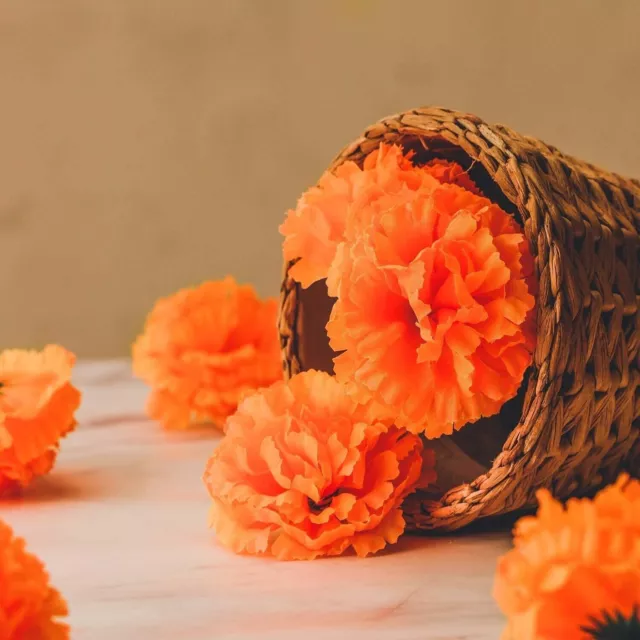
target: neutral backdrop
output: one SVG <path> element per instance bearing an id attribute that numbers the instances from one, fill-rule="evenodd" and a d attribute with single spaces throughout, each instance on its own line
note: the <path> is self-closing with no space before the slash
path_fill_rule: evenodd
<path id="1" fill-rule="evenodd" d="M 254 284 L 262 295 L 277 295 L 282 267 L 277 226 L 300 192 L 317 178 L 335 152 L 370 123 L 387 114 L 425 104 L 439 104 L 473 112 L 543 138 L 568 152 L 626 174 L 640 176 L 640 2 L 634 0 L 491 1 L 367 0 L 0 0 L 0 346 L 39 346 L 55 340 L 87 357 L 126 354 L 154 299 L 176 289 L 230 273 Z"/>

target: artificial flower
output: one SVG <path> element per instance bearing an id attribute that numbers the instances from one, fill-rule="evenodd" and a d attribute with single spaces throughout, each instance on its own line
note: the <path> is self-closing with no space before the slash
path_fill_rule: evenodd
<path id="1" fill-rule="evenodd" d="M 388 543 L 395 543 L 405 527 L 401 506 L 403 499 L 419 484 L 427 484 L 435 479 L 433 453 L 423 450 L 421 439 L 409 432 L 371 419 L 345 392 L 344 387 L 328 374 L 311 370 L 297 375 L 287 382 L 278 382 L 243 401 L 236 414 L 228 418 L 226 435 L 207 464 L 204 480 L 212 499 L 210 522 L 222 544 L 239 553 L 268 554 L 281 559 L 310 559 L 324 555 L 339 555 L 351 546 L 360 557 L 379 551 Z"/>
<path id="2" fill-rule="evenodd" d="M 314 282 L 326 278 L 340 242 L 344 239 L 346 225 L 349 218 L 355 216 L 367 206 L 379 199 L 393 194 L 401 196 L 421 188 L 425 183 L 433 186 L 439 182 L 452 182 L 473 190 L 478 190 L 460 165 L 443 160 L 435 160 L 423 166 L 414 166 L 411 161 L 412 153 L 405 154 L 400 146 L 381 143 L 378 149 L 367 155 L 361 169 L 355 162 L 349 161 L 343 163 L 334 170 L 325 172 L 316 186 L 305 192 L 299 200 L 296 208 L 289 211 L 280 231 L 285 237 L 283 247 L 285 261 L 296 261 L 289 269 L 289 275 L 306 288 Z"/>
<path id="3" fill-rule="evenodd" d="M 69 627 L 60 619 L 68 614 L 67 605 L 60 593 L 49 584 L 49 577 L 42 562 L 26 550 L 24 540 L 15 536 L 8 525 L 0 520 L 0 639 L 5 640 L 67 640 L 69 636 Z"/>
<path id="4" fill-rule="evenodd" d="M 235 410 L 240 399 L 254 389 L 269 385 L 282 377 L 279 340 L 276 328 L 277 304 L 275 299 L 261 300 L 250 285 L 238 285 L 232 278 L 207 282 L 195 288 L 181 290 L 171 296 L 158 301 L 146 320 L 144 331 L 133 346 L 133 371 L 152 387 L 147 406 L 148 414 L 170 428 L 183 429 L 195 422 L 209 422 L 220 423 Z"/>
<path id="5" fill-rule="evenodd" d="M 424 165 L 425 169 L 442 184 L 455 184 L 475 194 L 480 194 L 480 191 L 475 183 L 470 177 L 467 171 L 458 163 L 437 158 L 430 161 Z"/>
<path id="6" fill-rule="evenodd" d="M 450 432 L 478 419 L 498 412 L 505 402 L 516 394 L 531 361 L 534 344 L 534 294 L 533 263 L 525 237 L 515 220 L 494 203 L 455 184 L 424 181 L 418 189 L 392 193 L 362 204 L 346 223 L 345 240 L 339 245 L 327 279 L 330 295 L 337 297 L 327 329 L 332 349 L 340 354 L 334 359 L 336 375 L 359 402 L 377 407 L 380 415 L 387 414 L 399 425 L 433 438 Z"/>
<path id="7" fill-rule="evenodd" d="M 621 631 L 627 624 L 631 626 L 640 606 L 640 482 L 622 474 L 615 484 L 604 489 L 593 499 L 571 499 L 565 507 L 544 490 L 538 492 L 540 506 L 537 515 L 523 518 L 516 524 L 514 546 L 499 562 L 494 592 L 497 602 L 509 620 L 503 640 L 584 640 L 590 637 L 628 637 L 603 634 L 606 626 L 612 631 L 618 624 Z"/>
<path id="8" fill-rule="evenodd" d="M 0 495 L 13 494 L 29 484 L 35 476 L 42 475 L 50 471 L 56 459 L 60 439 L 75 427 L 74 413 L 80 404 L 80 392 L 71 384 L 71 375 L 76 356 L 58 345 L 48 345 L 43 351 L 7 350 L 0 353 Z"/>

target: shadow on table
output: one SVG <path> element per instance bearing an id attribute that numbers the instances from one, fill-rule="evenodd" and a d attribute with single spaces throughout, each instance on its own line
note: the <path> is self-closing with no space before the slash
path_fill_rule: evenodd
<path id="1" fill-rule="evenodd" d="M 105 485 L 102 476 L 96 472 L 86 471 L 88 472 L 57 473 L 37 478 L 31 485 L 16 495 L 0 499 L 0 507 L 5 506 L 18 507 L 22 504 L 29 505 L 53 502 L 80 501 L 98 498 L 109 493 L 109 487 Z"/>
<path id="2" fill-rule="evenodd" d="M 449 532 L 444 535 L 451 537 L 462 537 L 475 535 L 481 533 L 490 533 L 511 532 L 517 520 L 526 515 L 534 512 L 535 509 L 525 511 L 518 511 L 496 516 L 478 519 L 469 525 L 457 531 Z"/>
<path id="3" fill-rule="evenodd" d="M 444 531 L 429 531 L 406 534 L 394 545 L 388 546 L 377 555 L 381 556 L 407 552 L 433 545 L 441 544 L 446 541 L 450 542 L 466 540 L 470 540 L 476 537 L 481 538 L 498 536 L 510 538 L 512 530 L 517 520 L 531 511 L 527 512 L 521 511 L 499 516 L 481 519 L 462 529 L 450 532 Z"/>

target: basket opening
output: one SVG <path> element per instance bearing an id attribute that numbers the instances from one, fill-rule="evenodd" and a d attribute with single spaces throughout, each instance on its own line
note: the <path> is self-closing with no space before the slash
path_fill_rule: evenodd
<path id="1" fill-rule="evenodd" d="M 498 415 L 482 419 L 461 429 L 450 436 L 445 436 L 429 442 L 429 446 L 436 451 L 438 482 L 433 488 L 433 498 L 440 497 L 451 488 L 468 483 L 489 471 L 494 459 L 500 454 L 507 439 L 521 419 L 527 384 L 526 378 L 518 394 L 504 406 Z M 330 348 L 325 327 L 329 319 L 334 300 L 328 296 L 325 281 L 320 281 L 305 289 L 298 286 L 297 348 L 303 370 L 314 369 L 333 373 L 333 359 L 336 354 Z M 405 135 L 393 140 L 405 149 L 414 151 L 414 163 L 423 164 L 434 158 L 441 158 L 457 162 L 466 170 L 485 196 L 500 206 L 522 224 L 522 220 L 516 206 L 506 197 L 481 163 L 472 159 L 459 147 L 439 137 L 428 137 Z"/>

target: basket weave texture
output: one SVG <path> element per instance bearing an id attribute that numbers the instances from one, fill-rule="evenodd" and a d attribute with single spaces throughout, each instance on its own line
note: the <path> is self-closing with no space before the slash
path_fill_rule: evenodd
<path id="1" fill-rule="evenodd" d="M 348 159 L 359 163 L 382 142 L 435 150 L 446 149 L 464 154 L 473 166 L 480 165 L 523 226 L 534 257 L 539 283 L 536 350 L 527 378 L 521 414 L 486 473 L 465 484 L 451 488 L 439 498 L 415 493 L 405 506 L 409 529 L 456 529 L 478 518 L 526 508 L 535 502 L 535 491 L 544 486 L 561 498 L 588 493 L 613 480 L 622 468 L 637 476 L 640 471 L 640 399 L 638 395 L 640 343 L 640 184 L 566 155 L 535 138 L 521 135 L 502 125 L 488 125 L 476 116 L 439 108 L 420 108 L 386 118 L 370 127 L 331 162 L 330 170 Z M 285 265 L 279 325 L 285 372 L 288 377 L 306 369 L 299 347 L 299 285 L 288 276 L 289 265 Z"/>

